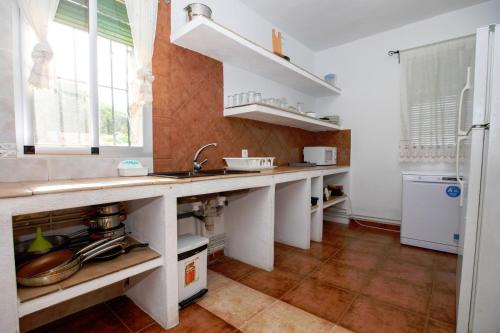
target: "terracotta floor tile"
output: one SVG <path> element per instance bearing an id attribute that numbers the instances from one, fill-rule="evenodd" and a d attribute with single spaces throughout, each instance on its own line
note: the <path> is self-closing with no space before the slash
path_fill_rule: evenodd
<path id="1" fill-rule="evenodd" d="M 335 246 L 326 242 L 320 242 L 310 241 L 310 249 L 306 250 L 297 248 L 291 248 L 292 252 L 303 254 L 313 257 L 321 261 L 328 259 L 330 257 L 336 252 L 341 249 L 341 247 Z M 290 253 L 288 248 L 286 251 Z"/>
<path id="2" fill-rule="evenodd" d="M 237 281 L 250 273 L 255 267 L 231 258 L 227 257 L 223 257 L 207 267 L 214 271 L 224 275 L 227 277 Z"/>
<path id="3" fill-rule="evenodd" d="M 427 329 L 427 333 L 455 333 L 456 329 L 454 325 L 452 325 L 432 320 L 429 320 Z"/>
<path id="4" fill-rule="evenodd" d="M 418 286 L 401 280 L 389 278 L 381 275 L 376 275 L 371 278 L 367 286 L 362 292 L 377 299 L 418 313 L 425 314 L 430 300 L 431 291 L 431 287 Z"/>
<path id="5" fill-rule="evenodd" d="M 348 265 L 336 261 L 332 261 L 322 265 L 322 267 L 317 271 L 313 273 L 312 278 L 314 278 L 321 282 L 351 290 L 352 291 L 358 291 L 367 284 L 369 275 L 365 272 Z"/>
<path id="6" fill-rule="evenodd" d="M 399 244 L 400 242 L 400 234 L 401 233 L 397 232 L 386 231 L 368 228 L 364 228 L 364 231 L 362 239 L 367 240 L 369 240 L 381 243 L 388 244 Z"/>
<path id="7" fill-rule="evenodd" d="M 451 292 L 447 292 L 439 290 L 433 290 L 430 308 L 430 318 L 451 324 L 455 324 L 456 320 L 456 298 L 455 293 Z"/>
<path id="8" fill-rule="evenodd" d="M 334 328 L 332 333 L 356 333 L 343 327 L 339 325 L 336 325 Z"/>
<path id="9" fill-rule="evenodd" d="M 288 272 L 299 275 L 303 276 L 308 274 L 316 268 L 321 262 L 317 259 L 313 257 L 307 255 L 296 253 L 294 253 L 288 256 L 278 258 L 275 263 L 274 267 Z"/>
<path id="10" fill-rule="evenodd" d="M 301 276 L 278 268 L 275 268 L 271 273 L 263 270 L 257 269 L 253 271 L 239 282 L 248 286 L 249 287 L 264 293 L 275 298 L 279 298 L 288 291 L 294 287 L 301 278 Z"/>
<path id="11" fill-rule="evenodd" d="M 154 322 L 152 318 L 138 307 L 132 300 L 125 296 L 121 296 L 119 297 L 107 302 L 107 303 L 110 308 L 126 326 L 134 332 L 135 332 L 153 323 Z"/>
<path id="12" fill-rule="evenodd" d="M 440 253 L 436 255 L 434 259 L 434 263 L 436 268 L 442 271 L 447 271 L 455 273 L 457 268 L 457 255 L 448 253 Z"/>
<path id="13" fill-rule="evenodd" d="M 210 293 L 214 292 L 219 289 L 235 283 L 237 283 L 235 281 L 221 274 L 208 269 L 207 272 L 207 289 L 208 289 Z"/>
<path id="14" fill-rule="evenodd" d="M 100 304 L 79 312 L 39 328 L 30 332 L 33 333 L 65 333 L 69 332 L 88 333 L 93 333 L 97 332 L 102 333 L 121 333 L 129 331 L 108 308 L 105 304 Z"/>
<path id="15" fill-rule="evenodd" d="M 355 225 L 347 225 L 336 223 L 324 223 L 324 225 L 323 232 L 327 234 L 332 234 L 345 236 L 355 238 L 361 238 L 364 232 L 362 228 Z"/>
<path id="16" fill-rule="evenodd" d="M 240 327 L 245 322 L 257 313 L 274 302 L 275 299 L 262 293 L 238 283 L 222 288 L 209 295 L 208 294 L 197 302 L 198 304 L 204 308 L 228 323 L 236 327 Z"/>
<path id="17" fill-rule="evenodd" d="M 401 310 L 388 304 L 377 302 L 376 300 L 366 297 L 359 297 L 349 308 L 340 321 L 340 325 L 357 333 L 423 333 L 425 325 L 425 318 Z"/>
<path id="18" fill-rule="evenodd" d="M 197 333 L 201 332 L 210 333 L 210 332 L 225 333 L 235 332 L 236 328 L 214 315 L 197 304 L 193 304 L 188 307 L 180 311 L 179 316 L 180 322 L 178 326 L 168 330 L 164 330 L 160 325 L 156 323 L 141 331 L 140 333 L 191 333 Z"/>
<path id="19" fill-rule="evenodd" d="M 389 277 L 401 279 L 409 282 L 414 284 L 431 287 L 432 286 L 433 276 L 432 268 L 401 261 L 394 258 L 389 258 L 383 262 L 379 270 L 379 274 Z"/>
<path id="20" fill-rule="evenodd" d="M 374 269 L 380 264 L 383 259 L 384 258 L 380 255 L 354 251 L 346 249 L 343 249 L 335 254 L 330 260 L 329 262 L 336 261 L 344 264 L 349 265 L 361 270 L 365 271 L 369 271 Z"/>
<path id="21" fill-rule="evenodd" d="M 282 300 L 317 316 L 335 323 L 339 320 L 341 315 L 348 307 L 354 298 L 355 294 L 320 282 L 315 279 L 307 279 L 295 289 L 284 296 Z"/>
<path id="22" fill-rule="evenodd" d="M 451 293 L 455 294 L 456 292 L 456 273 L 452 272 L 440 271 L 438 270 L 434 272 L 434 284 L 433 286 L 435 290 L 437 290 Z"/>
<path id="23" fill-rule="evenodd" d="M 344 248 L 347 245 L 355 239 L 355 238 L 337 234 L 333 232 L 324 232 L 323 237 L 323 243 L 325 243 L 333 246 L 340 249 Z"/>
<path id="24" fill-rule="evenodd" d="M 389 257 L 394 257 L 401 261 L 419 265 L 429 267 L 435 267 L 435 259 L 438 253 L 434 251 L 411 246 L 403 245 L 398 244 L 390 247 L 387 253 Z"/>
<path id="25" fill-rule="evenodd" d="M 356 239 L 349 243 L 346 247 L 346 249 L 358 252 L 362 252 L 374 254 L 382 254 L 388 251 L 388 246 L 384 243 L 374 241 L 370 240 L 360 239 Z"/>
<path id="26" fill-rule="evenodd" d="M 302 333 L 331 333 L 334 327 L 333 323 L 324 320 L 281 301 L 278 301 L 270 307 L 253 318 L 243 326 L 242 331 L 248 333 Z"/>

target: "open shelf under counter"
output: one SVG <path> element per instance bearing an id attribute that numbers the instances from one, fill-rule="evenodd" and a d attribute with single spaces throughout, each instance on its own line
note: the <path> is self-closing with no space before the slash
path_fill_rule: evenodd
<path id="1" fill-rule="evenodd" d="M 111 260 L 102 262 L 94 262 L 86 263 L 79 271 L 69 278 L 56 284 L 39 287 L 26 287 L 18 286 L 17 290 L 19 305 L 19 318 L 40 310 L 76 297 L 151 270 L 159 267 L 163 265 L 163 259 L 160 254 L 149 248 L 135 249 L 128 253 Z M 133 243 L 136 241 L 130 238 L 129 243 Z"/>
<path id="2" fill-rule="evenodd" d="M 304 69 L 280 57 L 210 19 L 199 16 L 183 26 L 171 36 L 171 42 L 175 44 L 199 53 L 222 62 L 242 69 L 269 79 L 309 95 L 317 97 L 331 96 L 341 93 L 341 89 L 325 81 Z"/>
<path id="3" fill-rule="evenodd" d="M 323 202 L 323 209 L 325 209 L 341 203 L 346 201 L 347 200 L 347 196 L 344 195 L 344 196 L 333 197 L 332 199 Z"/>
<path id="4" fill-rule="evenodd" d="M 315 132 L 326 131 L 334 131 L 341 130 L 340 126 L 312 117 L 295 112 L 263 104 L 256 103 L 224 109 L 224 117 L 234 117 L 247 119 L 285 126 L 303 129 L 309 131 Z"/>

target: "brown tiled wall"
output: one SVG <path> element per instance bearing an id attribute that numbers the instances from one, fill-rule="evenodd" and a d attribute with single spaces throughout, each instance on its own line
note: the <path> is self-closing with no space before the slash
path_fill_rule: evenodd
<path id="1" fill-rule="evenodd" d="M 263 123 L 249 120 L 223 118 L 223 67 L 222 63 L 170 43 L 170 7 L 160 0 L 159 7 L 157 32 L 153 62 L 153 71 L 155 78 L 153 85 L 154 100 L 153 105 L 153 154 L 155 171 L 185 170 L 191 168 L 194 152 L 205 143 L 217 142 L 219 147 L 209 152 L 210 161 L 206 168 L 219 168 L 224 166 L 223 157 L 235 157 L 241 155 L 241 149 L 248 149 L 250 156 L 276 156 L 278 165 L 285 165 L 289 162 L 297 162 L 302 160 L 302 147 L 312 145 L 332 145 L 338 147 L 338 165 L 350 165 L 350 131 L 314 133 L 292 128 Z"/>

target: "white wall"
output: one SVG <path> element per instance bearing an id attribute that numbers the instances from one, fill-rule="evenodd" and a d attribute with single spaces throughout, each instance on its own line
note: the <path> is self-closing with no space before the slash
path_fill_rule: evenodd
<path id="1" fill-rule="evenodd" d="M 292 62 L 310 71 L 314 71 L 314 53 L 310 49 L 291 37 L 277 26 L 266 20 L 253 10 L 238 0 L 203 0 L 202 2 L 211 8 L 213 20 L 257 44 L 272 51 L 272 43 L 271 32 L 274 27 L 284 34 L 283 49 L 285 54 L 289 56 Z M 282 85 L 228 65 L 224 65 L 224 93 L 226 100 L 228 95 L 246 91 L 253 91 L 262 92 L 264 98 L 273 97 L 286 97 L 290 105 L 300 101 L 306 103 L 306 108 L 315 110 L 315 99 Z M 190 0 L 172 0 L 172 33 L 187 22 L 187 16 L 184 8 L 193 1 Z"/>
<path id="2" fill-rule="evenodd" d="M 358 215 L 399 221 L 401 217 L 401 171 L 419 169 L 450 170 L 450 165 L 429 166 L 403 165 L 399 164 L 399 113 L 400 109 L 399 80 L 400 68 L 396 57 L 387 56 L 388 50 L 405 49 L 474 33 L 476 28 L 491 23 L 500 23 L 500 1 L 496 0 L 442 15 L 319 52 L 316 56 L 315 72 L 320 76 L 328 72 L 338 73 L 339 86 L 345 91 L 339 98 L 323 98 L 316 103 L 320 114 L 340 114 L 344 127 L 352 130 L 351 168 L 352 172 L 351 194 L 354 214 Z"/>

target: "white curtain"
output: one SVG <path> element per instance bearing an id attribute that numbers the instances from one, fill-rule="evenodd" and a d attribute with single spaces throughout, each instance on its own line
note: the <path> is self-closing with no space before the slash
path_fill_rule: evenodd
<path id="1" fill-rule="evenodd" d="M 133 39 L 134 51 L 138 69 L 137 76 L 139 82 L 138 93 L 136 102 L 143 104 L 151 104 L 152 100 L 152 83 L 154 79 L 152 72 L 152 60 L 156 28 L 158 4 L 158 0 L 126 0 L 125 2 Z"/>
<path id="2" fill-rule="evenodd" d="M 36 34 L 38 42 L 34 47 L 32 51 L 33 66 L 28 81 L 33 88 L 44 89 L 49 88 L 50 80 L 50 76 L 48 66 L 53 56 L 52 49 L 48 41 L 48 30 L 49 24 L 53 21 L 59 4 L 59 0 L 17 0 L 22 13 L 25 18 Z"/>
<path id="3" fill-rule="evenodd" d="M 460 93 L 466 83 L 467 67 L 471 67 L 473 73 L 475 42 L 475 36 L 470 36 L 417 48 L 401 52 L 401 127 L 400 160 L 406 162 L 450 162 L 454 160 L 456 148 L 457 118 Z M 472 105 L 472 90 L 465 95 L 464 113 L 469 113 Z"/>

